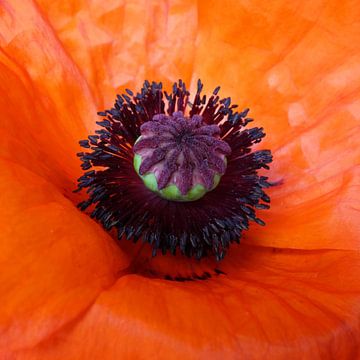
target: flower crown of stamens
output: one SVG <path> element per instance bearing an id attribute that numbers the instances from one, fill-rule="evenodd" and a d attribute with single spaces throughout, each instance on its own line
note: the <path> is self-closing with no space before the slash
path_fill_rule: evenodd
<path id="1" fill-rule="evenodd" d="M 103 128 L 98 130 L 86 140 L 80 140 L 80 145 L 89 151 L 78 153 L 85 173 L 78 180 L 78 191 L 86 188 L 89 198 L 78 205 L 81 210 L 91 208 L 91 216 L 101 222 L 106 229 L 116 228 L 119 239 L 125 237 L 134 241 L 148 242 L 153 247 L 153 256 L 159 250 L 164 254 L 168 251 L 174 254 L 178 248 L 182 254 L 199 258 L 212 254 L 219 260 L 223 258 L 231 243 L 240 241 L 242 231 L 248 229 L 250 220 L 265 225 L 255 214 L 255 209 L 268 209 L 270 200 L 263 190 L 271 185 L 265 177 L 258 174 L 258 169 L 267 168 L 272 159 L 270 150 L 250 150 L 253 145 L 260 142 L 265 135 L 262 128 L 244 129 L 253 120 L 247 117 L 249 109 L 239 112 L 235 111 L 236 105 L 231 105 L 230 98 L 219 99 L 218 93 L 220 88 L 216 88 L 208 100 L 202 93 L 203 85 L 199 79 L 195 98 L 190 103 L 188 90 L 180 79 L 173 87 L 172 93 L 168 94 L 159 83 L 145 81 L 140 93 L 136 94 L 129 90 L 118 96 L 112 109 L 97 113 L 104 118 L 96 123 Z"/>

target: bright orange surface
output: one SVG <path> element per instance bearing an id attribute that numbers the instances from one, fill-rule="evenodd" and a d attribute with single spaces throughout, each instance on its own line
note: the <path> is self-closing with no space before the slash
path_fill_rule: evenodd
<path id="1" fill-rule="evenodd" d="M 55 0 L 1 0 L 0 8 L 0 359 L 338 359 L 360 359 L 360 175 L 359 171 L 360 155 L 360 3 L 356 1 L 244 1 Z M 261 147 L 272 148 L 275 160 L 268 175 L 283 185 L 271 189 L 272 207 L 259 215 L 268 223 L 265 229 L 254 225 L 245 236 L 244 245 L 232 247 L 227 258 L 219 264 L 210 259 L 197 264 L 180 257 L 149 257 L 148 250 L 125 242 L 118 247 L 110 235 L 74 207 L 81 196 L 72 194 L 80 169 L 75 153 L 79 150 L 77 142 L 95 128 L 96 111 L 112 105 L 115 93 L 127 88 L 138 89 L 145 78 L 162 81 L 167 85 L 181 77 L 193 90 L 198 77 L 202 79 L 208 92 L 220 83 L 223 96 L 229 95 L 241 107 L 250 106 L 257 125 L 264 126 L 268 135 Z M 204 281 L 179 283 L 163 280 L 165 274 L 184 276 L 207 271 L 213 274 L 215 266 L 226 273 Z"/>

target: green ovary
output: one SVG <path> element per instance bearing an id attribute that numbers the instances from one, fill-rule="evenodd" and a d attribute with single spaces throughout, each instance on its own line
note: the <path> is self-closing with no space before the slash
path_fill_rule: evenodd
<path id="1" fill-rule="evenodd" d="M 144 183 L 147 188 L 156 193 L 163 198 L 172 201 L 182 201 L 184 202 L 197 200 L 201 198 L 208 192 L 216 188 L 220 181 L 221 176 L 217 173 L 214 177 L 214 186 L 210 190 L 206 190 L 204 186 L 200 184 L 197 184 L 190 189 L 186 195 L 182 195 L 178 187 L 174 184 L 169 185 L 163 189 L 159 190 L 156 178 L 153 173 L 148 173 L 144 175 L 140 175 L 139 170 L 142 160 L 141 155 L 135 154 L 133 162 L 135 170 Z"/>

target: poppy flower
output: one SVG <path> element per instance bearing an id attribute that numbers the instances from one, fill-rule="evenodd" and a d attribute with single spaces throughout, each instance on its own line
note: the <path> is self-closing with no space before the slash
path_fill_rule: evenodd
<path id="1" fill-rule="evenodd" d="M 355 359 L 359 357 L 360 268 L 359 239 L 359 173 L 360 147 L 358 139 L 360 105 L 358 94 L 360 83 L 359 4 L 349 1 L 320 2 L 202 1 L 161 2 L 131 1 L 5 1 L 0 2 L 1 145 L 0 150 L 1 245 L 0 258 L 0 358 L 9 359 L 217 358 L 276 359 Z M 231 246 L 223 260 L 218 261 L 212 256 L 203 256 L 201 260 L 180 253 L 152 256 L 151 245 L 116 239 L 116 232 L 108 230 L 76 206 L 88 198 L 85 192 L 73 193 L 77 178 L 83 176 L 76 153 L 80 152 L 78 141 L 99 130 L 97 112 L 111 108 L 114 96 L 128 88 L 138 90 L 146 78 L 162 81 L 165 89 L 171 89 L 172 81 L 182 78 L 192 94 L 197 92 L 197 78 L 202 78 L 208 95 L 220 83 L 221 91 L 243 109 L 249 106 L 257 128 L 263 127 L 267 134 L 257 150 L 271 149 L 274 160 L 265 176 L 278 185 L 265 190 L 271 196 L 271 209 L 256 213 L 267 226 L 251 225 L 239 244 Z"/>

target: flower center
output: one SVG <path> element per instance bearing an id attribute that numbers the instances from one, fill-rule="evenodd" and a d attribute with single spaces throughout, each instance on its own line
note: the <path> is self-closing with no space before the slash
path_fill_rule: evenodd
<path id="1" fill-rule="evenodd" d="M 169 116 L 162 114 L 155 115 L 152 119 L 141 126 L 141 135 L 133 146 L 134 156 L 134 168 L 143 181 L 146 187 L 155 192 L 165 199 L 176 201 L 193 201 L 199 199 L 218 185 L 221 177 L 226 171 L 226 155 L 231 154 L 231 148 L 227 143 L 219 138 L 221 128 L 215 124 L 209 125 L 203 122 L 202 115 L 194 115 L 190 118 L 184 116 L 183 112 L 179 111 Z"/>
<path id="2" fill-rule="evenodd" d="M 253 119 L 247 117 L 249 109 L 237 112 L 229 97 L 221 99 L 218 95 L 219 87 L 215 88 L 210 96 L 202 95 L 203 85 L 199 79 L 194 97 L 189 101 L 190 93 L 180 79 L 173 85 L 171 93 L 164 91 L 161 83 L 145 81 L 141 91 L 135 94 L 127 89 L 126 94 L 118 95 L 113 108 L 98 113 L 103 119 L 97 123 L 101 128 L 79 144 L 87 150 L 78 153 L 84 173 L 78 180 L 78 192 L 85 188 L 89 197 L 78 204 L 81 210 L 91 209 L 91 217 L 97 219 L 108 231 L 116 227 L 118 240 L 125 238 L 135 243 L 140 239 L 151 246 L 153 255 L 179 252 L 189 257 L 201 258 L 213 254 L 217 260 L 223 259 L 231 244 L 240 241 L 243 231 L 248 229 L 251 221 L 264 226 L 263 221 L 257 217 L 257 209 L 269 209 L 270 198 L 264 190 L 272 185 L 265 176 L 258 174 L 259 169 L 268 169 L 272 159 L 270 150 L 252 150 L 252 146 L 259 143 L 266 134 L 260 127 L 245 128 Z"/>

